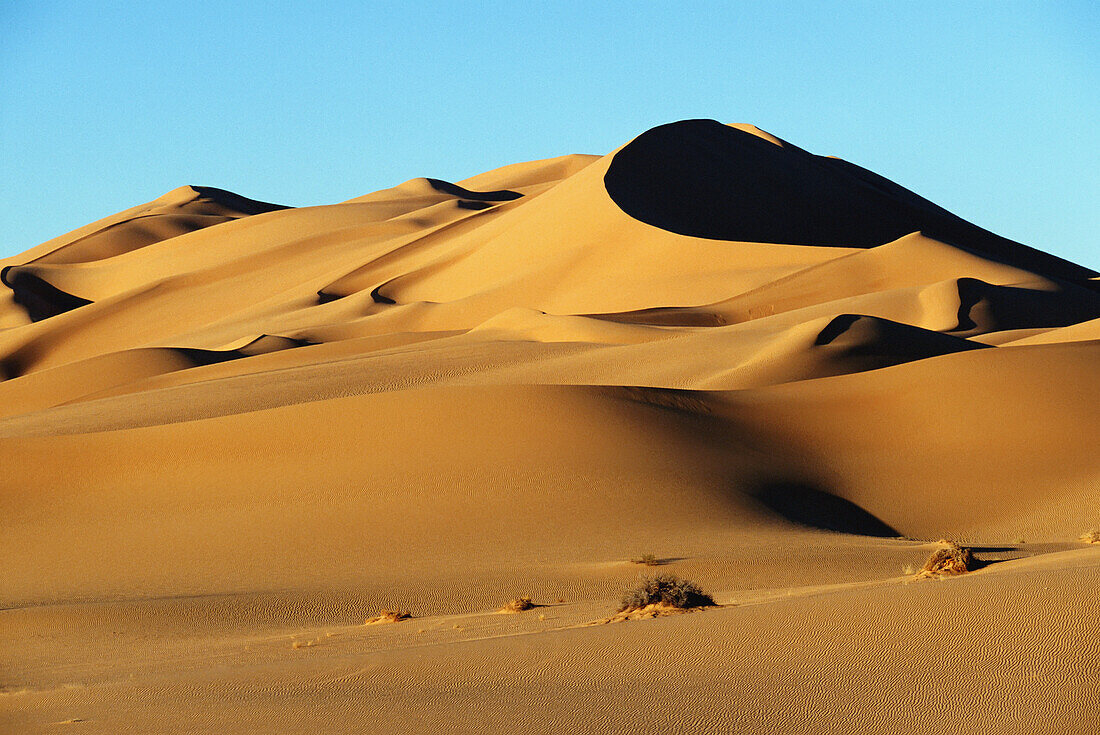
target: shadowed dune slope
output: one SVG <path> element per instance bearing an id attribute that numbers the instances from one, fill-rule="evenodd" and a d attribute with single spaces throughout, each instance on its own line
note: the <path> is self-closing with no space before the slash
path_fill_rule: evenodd
<path id="1" fill-rule="evenodd" d="M 853 164 L 811 154 L 751 126 L 692 120 L 654 128 L 607 156 L 577 155 L 510 165 L 454 183 L 422 177 L 336 204 L 288 209 L 205 187 L 184 187 L 0 262 L 0 730 L 29 733 L 68 720 L 91 732 L 159 731 L 260 732 L 274 716 L 292 732 L 357 732 L 368 714 L 380 729 L 438 732 L 437 722 L 472 732 L 489 720 L 533 732 L 623 732 L 638 723 L 620 704 L 644 677 L 664 730 L 835 731 L 828 723 L 905 724 L 914 732 L 996 730 L 997 710 L 1047 713 L 1026 720 L 1030 732 L 1086 712 L 1058 677 L 1057 661 L 1069 662 L 1075 691 L 1100 684 L 1072 642 L 1095 621 L 1094 607 L 1072 608 L 1099 565 L 1074 539 L 1100 523 L 1100 290 L 1096 273 L 992 234 Z M 598 626 L 642 568 L 628 560 L 642 556 L 701 583 L 724 608 L 652 620 Z M 972 545 L 981 568 L 960 580 L 907 584 L 941 536 Z M 386 626 L 361 626 L 381 609 L 411 609 L 414 618 Z M 960 692 L 992 703 L 974 720 L 949 703 Z M 538 607 L 509 617 L 493 613 L 510 599 L 531 596 Z M 907 721 L 888 708 L 890 700 L 934 704 Z M 947 660 L 962 665 L 966 681 L 929 676 Z M 856 700 L 835 695 L 838 676 L 862 692 Z M 1033 662 L 1032 679 L 1003 662 Z M 979 686 L 986 663 L 997 682 Z"/>
<path id="2" fill-rule="evenodd" d="M 822 246 L 875 247 L 917 230 L 987 256 L 1054 276 L 1081 277 L 1090 272 L 1070 263 L 984 231 L 886 179 L 843 160 L 814 155 L 771 136 L 759 135 L 711 120 L 689 120 L 660 126 L 644 133 L 616 153 L 604 179 L 611 197 L 628 213 L 651 224 L 682 234 L 729 240 L 771 242 Z"/>

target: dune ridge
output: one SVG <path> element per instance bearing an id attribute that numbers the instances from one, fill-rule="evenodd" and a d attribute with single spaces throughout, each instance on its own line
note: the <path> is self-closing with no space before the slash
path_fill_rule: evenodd
<path id="1" fill-rule="evenodd" d="M 535 732 L 631 732 L 639 714 L 626 693 L 648 686 L 654 731 L 839 732 L 852 725 L 980 733 L 1007 724 L 1048 733 L 1095 713 L 1080 692 L 1097 688 L 1094 636 L 1100 557 L 1076 538 L 1095 526 L 1100 484 L 1100 277 L 1093 271 L 995 235 L 856 165 L 812 154 L 754 127 L 694 119 L 654 128 L 606 156 L 574 155 L 507 166 L 454 183 L 425 177 L 331 205 L 292 208 L 189 185 L 0 261 L 0 559 L 0 724 L 17 733 L 77 719 L 86 731 L 261 732 L 274 716 L 291 732 L 356 732 L 366 716 L 388 729 L 482 731 L 489 721 Z M 681 616 L 594 627 L 637 576 L 639 555 L 700 584 L 721 607 Z M 912 579 L 940 537 L 974 549 L 974 571 L 942 582 Z M 515 616 L 495 614 L 504 599 L 529 599 L 535 608 Z M 380 609 L 411 613 L 394 625 L 362 626 Z M 965 621 L 965 636 L 933 635 L 950 616 Z M 928 676 L 949 660 L 966 680 Z M 861 698 L 838 699 L 837 680 L 849 681 Z M 954 699 L 979 698 L 968 713 Z"/>

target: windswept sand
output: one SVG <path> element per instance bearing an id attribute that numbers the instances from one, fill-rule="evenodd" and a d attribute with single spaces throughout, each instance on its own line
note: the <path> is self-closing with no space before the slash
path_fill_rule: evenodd
<path id="1" fill-rule="evenodd" d="M 1077 540 L 1100 523 L 1100 278 L 1091 271 L 992 234 L 853 164 L 811 154 L 750 126 L 691 120 L 651 130 L 607 157 L 577 155 L 509 166 L 455 184 L 424 178 L 328 207 L 284 208 L 209 187 L 184 187 L 0 262 L 0 730 L 7 732 L 405 732 L 1085 732 L 1100 715 L 1100 547 Z M 669 572 L 696 581 L 720 605 L 693 613 L 602 625 L 641 573 Z M 953 578 L 914 578 L 942 537 L 973 548 L 976 570 Z M 412 618 L 364 626 L 383 610 L 409 610 Z M 497 615 L 511 600 L 529 596 L 534 608 Z M 629 561 L 646 553 L 660 560 L 653 569 Z"/>

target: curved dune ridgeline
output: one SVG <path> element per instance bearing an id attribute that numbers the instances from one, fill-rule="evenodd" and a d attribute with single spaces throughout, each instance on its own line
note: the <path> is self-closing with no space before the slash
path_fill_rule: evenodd
<path id="1" fill-rule="evenodd" d="M 1009 722 L 1030 732 L 1061 732 L 1082 722 L 1097 686 L 1096 605 L 1082 602 L 1100 582 L 1100 551 L 1075 539 L 1100 523 L 1100 280 L 1095 272 L 987 232 L 855 164 L 811 154 L 751 126 L 693 119 L 652 129 L 606 157 L 576 155 L 509 166 L 454 183 L 424 177 L 333 205 L 287 208 L 207 187 L 185 187 L 0 261 L 0 609 L 0 731 L 28 732 L 71 719 L 90 731 L 260 731 L 276 720 L 289 732 L 353 732 L 364 723 L 396 731 L 624 731 L 637 724 L 640 690 L 655 731 L 993 731 Z M 698 583 L 718 605 L 687 613 L 602 625 L 644 568 L 634 557 Z M 937 583 L 913 578 L 941 537 L 973 549 L 976 571 Z M 385 610 L 408 612 L 388 625 L 362 626 Z M 528 598 L 532 608 L 496 616 L 503 603 Z"/>

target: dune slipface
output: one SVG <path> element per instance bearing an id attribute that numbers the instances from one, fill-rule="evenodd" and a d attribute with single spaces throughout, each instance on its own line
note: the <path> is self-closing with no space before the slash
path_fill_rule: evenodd
<path id="1" fill-rule="evenodd" d="M 208 187 L 184 187 L 0 262 L 0 560 L 0 730 L 33 733 L 53 723 L 79 722 L 83 731 L 272 732 L 418 731 L 635 732 L 1068 732 L 1098 715 L 1100 547 L 1076 540 L 1100 522 L 1100 284 L 1097 273 L 985 231 L 853 163 L 813 155 L 753 127 L 696 120 L 655 127 L 606 157 L 576 155 L 508 166 L 455 184 L 425 177 L 335 205 L 288 209 Z M 694 612 L 603 625 L 649 564 L 694 582 L 718 604 Z M 973 571 L 938 581 L 914 577 L 942 537 L 971 550 Z M 495 613 L 517 598 L 532 604 L 508 616 Z"/>

